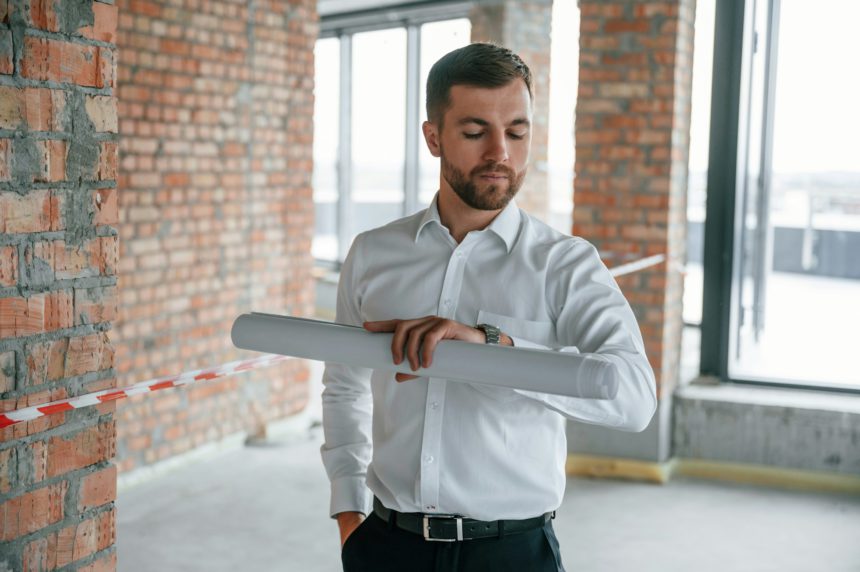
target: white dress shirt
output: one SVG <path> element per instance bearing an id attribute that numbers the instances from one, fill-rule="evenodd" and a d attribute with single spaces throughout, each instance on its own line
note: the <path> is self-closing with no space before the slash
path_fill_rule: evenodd
<path id="1" fill-rule="evenodd" d="M 520 210 L 513 200 L 485 230 L 470 232 L 459 245 L 441 223 L 435 199 L 428 209 L 357 236 L 343 265 L 337 295 L 336 322 L 360 326 L 362 322 L 438 315 L 469 325 L 492 323 L 513 339 L 514 345 L 592 354 L 616 363 L 621 382 L 615 400 L 593 400 L 422 377 L 398 384 L 391 372 L 327 363 L 324 377 L 322 458 L 331 483 L 331 516 L 348 510 L 369 514 L 374 493 L 386 507 L 403 512 L 457 514 L 482 520 L 530 518 L 559 508 L 564 492 L 566 455 L 565 418 L 636 432 L 646 428 L 657 406 L 654 375 L 645 355 L 641 335 L 631 309 L 594 248 L 589 242 L 562 234 Z"/>

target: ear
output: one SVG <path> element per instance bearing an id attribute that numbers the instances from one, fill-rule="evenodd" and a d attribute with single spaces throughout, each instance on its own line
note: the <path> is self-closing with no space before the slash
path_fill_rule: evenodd
<path id="1" fill-rule="evenodd" d="M 441 155 L 440 149 L 439 132 L 436 125 L 426 120 L 422 125 L 422 129 L 426 144 L 431 153 L 435 157 L 440 157 Z"/>

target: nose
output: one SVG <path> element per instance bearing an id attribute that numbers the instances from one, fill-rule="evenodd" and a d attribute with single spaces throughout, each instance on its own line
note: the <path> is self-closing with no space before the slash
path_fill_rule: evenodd
<path id="1" fill-rule="evenodd" d="M 500 163 L 507 161 L 509 157 L 507 149 L 507 144 L 503 130 L 502 132 L 495 132 L 485 139 L 487 144 L 482 158 L 486 161 Z"/>

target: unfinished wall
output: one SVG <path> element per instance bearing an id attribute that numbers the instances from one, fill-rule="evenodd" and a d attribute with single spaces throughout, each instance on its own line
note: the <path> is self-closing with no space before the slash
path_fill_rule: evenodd
<path id="1" fill-rule="evenodd" d="M 471 27 L 471 41 L 476 42 L 493 42 L 511 49 L 521 56 L 531 70 L 534 95 L 534 109 L 529 172 L 517 197 L 518 206 L 544 221 L 549 221 L 550 212 L 548 167 L 550 65 L 552 9 L 552 0 L 477 0 L 470 14 Z"/>
<path id="2" fill-rule="evenodd" d="M 117 246 L 115 44 L 117 9 L 112 4 L 85 0 L 0 0 L 0 410 L 6 411 L 115 386 L 112 324 L 116 315 L 116 274 Z M 116 468 L 111 463 L 115 449 L 114 403 L 51 415 L 0 430 L 0 570 L 106 570 L 114 568 Z"/>
<path id="3" fill-rule="evenodd" d="M 302 315 L 312 314 L 311 242 L 313 229 L 312 174 L 313 48 L 318 30 L 315 0 L 283 2 L 258 0 L 201 2 L 194 0 L 167 2 L 121 0 L 120 5 L 118 86 L 120 126 L 120 312 L 117 324 L 117 374 L 122 384 L 214 365 L 255 354 L 233 350 L 228 334 L 236 316 L 251 310 Z M 267 422 L 299 410 L 306 402 L 307 369 L 296 361 L 251 374 L 226 378 L 127 400 L 118 407 L 118 462 L 121 472 L 137 468 L 239 432 L 258 433 Z"/>
<path id="4" fill-rule="evenodd" d="M 636 313 L 662 397 L 670 395 L 677 383 L 679 359 L 683 284 L 681 270 L 685 255 L 687 173 L 695 0 L 642 3 L 635 0 L 581 1 L 581 23 L 578 102 L 576 112 L 576 150 L 574 208 L 574 233 L 588 239 L 602 251 L 645 257 L 665 253 L 669 262 L 620 278 L 618 282 Z"/>
<path id="5" fill-rule="evenodd" d="M 690 107 L 695 0 L 656 2 L 583 0 L 580 4 L 580 63 L 575 132 L 576 158 L 575 164 L 573 232 L 595 244 L 602 251 L 616 255 L 610 266 L 656 254 L 666 255 L 666 262 L 617 279 L 635 313 L 658 384 L 659 407 L 649 427 L 640 434 L 628 434 L 585 424 L 570 423 L 568 433 L 571 453 L 664 462 L 671 456 L 671 396 L 678 383 L 682 321 L 683 267 L 685 256 L 687 171 L 689 151 Z"/>

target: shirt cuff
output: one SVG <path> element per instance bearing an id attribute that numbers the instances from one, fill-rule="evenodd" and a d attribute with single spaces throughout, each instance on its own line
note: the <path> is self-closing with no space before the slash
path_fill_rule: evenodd
<path id="1" fill-rule="evenodd" d="M 363 477 L 342 477 L 331 481 L 331 488 L 330 515 L 333 519 L 336 514 L 344 512 L 357 512 L 367 515 L 372 511 L 372 495 L 366 484 L 366 479 Z"/>
<path id="2" fill-rule="evenodd" d="M 528 341 L 521 338 L 516 337 L 506 333 L 511 339 L 514 347 L 549 350 L 550 348 L 544 345 Z"/>

